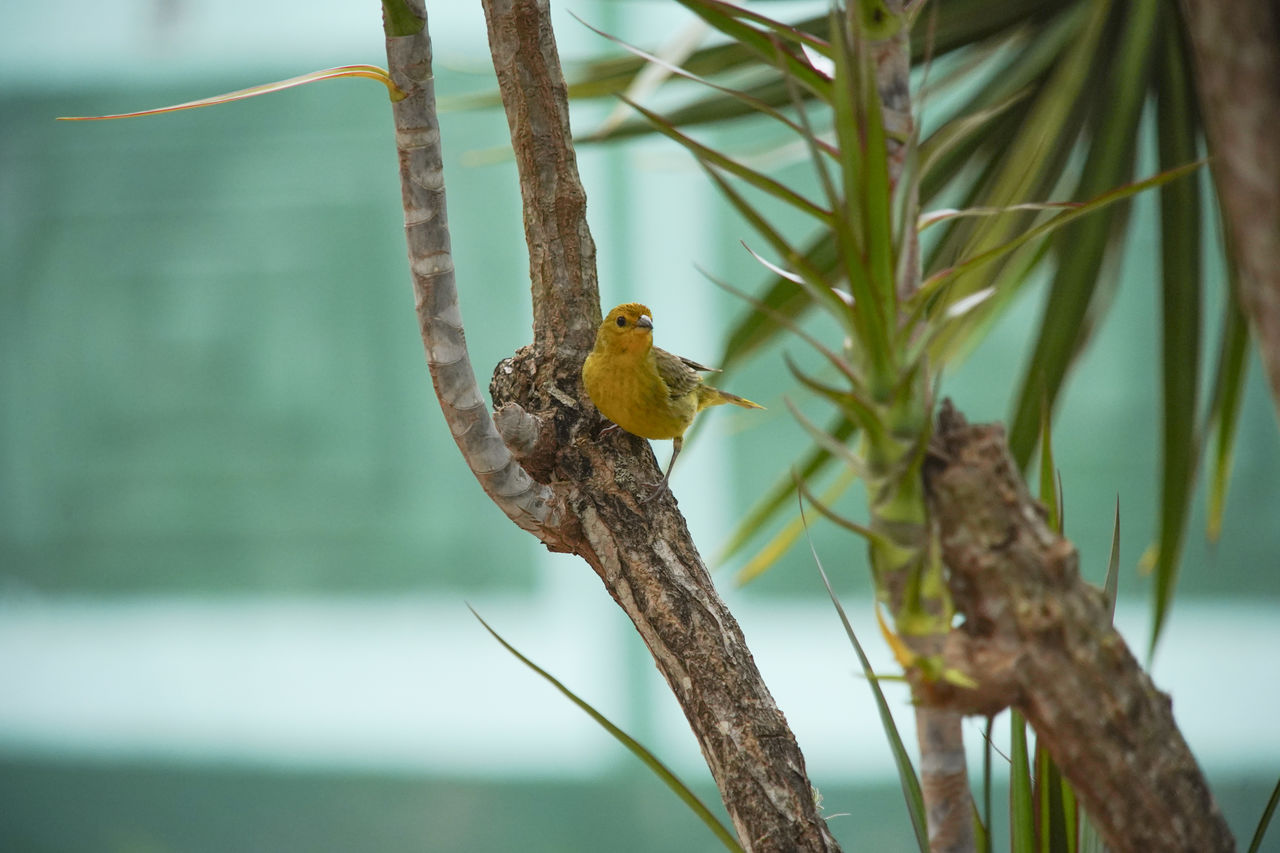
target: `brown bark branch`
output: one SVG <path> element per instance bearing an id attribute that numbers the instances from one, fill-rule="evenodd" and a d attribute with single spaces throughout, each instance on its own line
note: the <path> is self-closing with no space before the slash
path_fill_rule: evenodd
<path id="1" fill-rule="evenodd" d="M 1228 237 L 1228 249 L 1237 272 L 1240 299 L 1258 344 L 1276 407 L 1280 411 L 1280 142 L 1280 7 L 1272 0 L 1181 0 L 1195 59 L 1195 75 L 1219 201 Z"/>
<path id="2" fill-rule="evenodd" d="M 671 495 L 644 504 L 638 499 L 657 476 L 656 462 L 643 441 L 616 430 L 604 441 L 596 434 L 605 423 L 585 400 L 579 373 L 600 318 L 594 256 L 569 130 L 566 94 L 545 0 L 493 0 L 485 4 L 493 54 L 520 172 L 534 304 L 534 343 L 500 364 L 490 385 L 501 431 L 517 454 L 513 458 L 479 397 L 465 347 L 448 246 L 438 130 L 431 87 L 430 48 L 427 32 L 387 39 L 392 78 L 409 96 L 395 107 L 408 242 L 422 332 L 437 395 L 460 448 L 493 500 L 551 548 L 582 555 L 633 622 L 688 718 L 745 849 L 756 851 L 834 851 L 839 849 L 818 811 L 801 752 L 756 667 L 738 625 L 717 594 Z M 409 0 L 411 11 L 426 21 L 420 0 Z"/>
<path id="3" fill-rule="evenodd" d="M 937 683 L 930 702 L 966 713 L 990 714 L 1011 703 L 1023 711 L 1115 853 L 1146 853 L 1153 850 L 1204 853 L 1234 850 L 1234 841 L 1196 762 L 1175 724 L 1169 698 L 1155 687 L 1113 627 L 1102 593 L 1080 579 L 1074 546 L 1048 528 L 1042 507 L 1031 498 L 1007 449 L 1002 426 L 969 424 L 945 402 L 939 414 L 934 450 L 926 475 L 957 608 L 965 621 L 949 638 L 945 662 L 978 681 L 975 691 Z"/>

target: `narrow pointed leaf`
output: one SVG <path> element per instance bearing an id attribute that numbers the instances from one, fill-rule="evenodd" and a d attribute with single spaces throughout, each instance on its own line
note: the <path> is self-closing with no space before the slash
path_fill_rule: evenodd
<path id="1" fill-rule="evenodd" d="M 796 479 L 789 473 L 777 481 L 736 526 L 728 541 L 722 548 L 715 562 L 721 564 L 735 556 L 763 527 L 771 522 L 784 505 L 796 495 Z M 793 466 L 792 470 L 798 471 L 800 478 L 808 482 L 813 482 L 834 458 L 830 452 L 820 447 L 815 447 L 807 452 L 798 466 Z M 843 444 L 848 444 L 856 429 L 851 421 L 841 415 L 825 430 Z"/>
<path id="2" fill-rule="evenodd" d="M 871 163 L 864 135 L 871 111 L 880 112 L 879 99 L 868 105 L 868 88 L 864 79 L 867 72 L 863 46 L 853 41 L 853 35 L 845 29 L 841 15 L 833 8 L 831 33 L 836 69 L 833 94 L 838 147 L 842 153 L 842 205 L 833 213 L 836 238 L 845 279 L 857 305 L 857 340 L 868 361 L 870 381 L 874 387 L 889 382 L 892 348 L 888 308 L 868 262 L 870 229 L 866 221 L 867 211 L 862 200 L 868 189 L 867 172 L 875 170 L 877 164 Z M 878 165 L 883 170 L 887 166 L 882 158 Z"/>
<path id="3" fill-rule="evenodd" d="M 865 476 L 865 464 L 864 460 L 847 447 L 826 433 L 804 414 L 788 399 L 784 398 L 784 402 L 794 418 L 815 442 L 819 446 L 825 449 L 842 462 L 859 477 Z"/>
<path id="4" fill-rule="evenodd" d="M 805 485 L 803 481 L 796 477 L 797 486 L 802 497 L 818 510 L 820 514 L 840 527 L 865 539 L 871 544 L 880 547 L 893 547 L 887 538 L 868 527 L 838 514 L 828 506 L 828 501 L 822 500 L 813 495 Z"/>
<path id="5" fill-rule="evenodd" d="M 1114 619 L 1114 615 L 1118 591 L 1118 580 L 1120 561 L 1120 505 L 1119 496 L 1117 495 L 1113 528 L 1113 532 L 1106 576 L 1104 582 L 1104 595 L 1106 599 L 1110 616 Z"/>
<path id="6" fill-rule="evenodd" d="M 1160 189 L 1163 408 L 1159 555 L 1154 571 L 1153 628 L 1150 645 L 1155 646 L 1173 597 L 1190 510 L 1199 449 L 1197 427 L 1201 323 L 1201 216 L 1198 180 L 1168 183 Z M 1156 73 L 1158 153 L 1162 169 L 1194 159 L 1197 153 L 1196 97 L 1188 61 L 1189 52 L 1173 9 L 1166 6 L 1161 17 L 1161 47 Z"/>
<path id="7" fill-rule="evenodd" d="M 481 624 L 506 650 L 548 682 L 581 709 L 639 759 L 675 793 L 707 826 L 728 850 L 742 853 L 742 849 L 735 837 L 691 790 L 650 751 L 615 725 L 588 703 L 579 697 L 562 683 L 518 651 L 481 618 L 475 610 L 468 607 Z"/>
<path id="8" fill-rule="evenodd" d="M 773 64 L 778 53 L 779 41 L 777 37 L 744 23 L 736 18 L 724 13 L 722 5 L 702 0 L 676 0 L 722 33 L 751 50 L 767 63 Z M 830 91 L 830 82 L 804 59 L 797 49 L 795 54 L 784 50 L 786 71 L 812 92 L 825 97 Z"/>
<path id="9" fill-rule="evenodd" d="M 691 0 L 687 2 L 682 3 L 691 9 L 695 6 L 719 12 L 730 18 L 745 20 L 760 24 L 787 41 L 802 45 L 826 55 L 831 50 L 827 41 L 816 36 L 810 31 L 821 19 L 815 18 L 798 25 L 792 25 L 781 22 L 749 9 L 716 0 Z"/>
<path id="10" fill-rule="evenodd" d="M 797 514 L 748 561 L 735 577 L 735 582 L 740 586 L 744 586 L 770 570 L 793 545 L 805 531 L 804 522 Z M 822 499 L 825 504 L 831 504 L 840 498 L 857 479 L 857 475 L 846 467 L 833 484 L 824 491 Z M 793 494 L 798 494 L 793 477 Z"/>
<path id="11" fill-rule="evenodd" d="M 856 390 L 847 390 L 828 385 L 810 376 L 798 368 L 789 356 L 784 355 L 784 359 L 791 373 L 806 387 L 838 406 L 845 415 L 856 423 L 875 442 L 883 442 L 887 437 L 887 429 L 879 411 Z"/>
<path id="12" fill-rule="evenodd" d="M 777 337 L 784 327 L 776 317 L 796 321 L 814 304 L 806 292 L 781 277 L 777 277 L 768 283 L 758 301 L 772 309 L 772 313 L 760 311 L 753 311 L 744 316 L 731 330 L 726 339 L 725 351 L 719 362 L 726 371 L 755 354 Z M 817 238 L 801 250 L 800 256 L 804 258 L 807 267 L 824 282 L 830 282 L 838 262 L 834 234 L 824 229 Z"/>
<path id="13" fill-rule="evenodd" d="M 928 853 L 930 849 L 928 837 L 922 790 L 916 773 L 874 672 L 820 561 L 811 539 L 809 539 L 810 550 L 825 587 L 858 658 L 871 689 L 896 765 L 902 790 L 917 842 L 921 853 Z M 801 518 L 804 518 L 803 505 L 801 505 Z"/>
<path id="14" fill-rule="evenodd" d="M 700 272 L 718 286 L 753 305 L 756 310 L 772 314 L 777 321 L 823 356 L 848 382 L 851 389 L 860 390 L 864 388 L 864 382 L 851 363 L 828 348 L 798 325 L 786 318 L 776 313 L 758 300 L 699 268 Z M 806 292 L 823 296 L 824 300 L 831 300 L 838 306 L 846 305 L 832 293 L 823 293 L 825 286 L 815 286 L 806 279 L 804 285 Z"/>
<path id="15" fill-rule="evenodd" d="M 318 81 L 348 77 L 356 77 L 372 79 L 382 83 L 388 89 L 393 101 L 403 99 L 404 95 L 391 80 L 386 70 L 373 65 L 348 65 L 311 72 L 281 81 L 251 87 L 224 94 L 159 108 L 120 114 L 95 116 L 60 117 L 59 120 L 74 121 L 91 121 L 130 118 L 155 115 L 223 104 L 281 91 Z"/>
<path id="16" fill-rule="evenodd" d="M 783 114 L 767 101 L 748 92 L 722 85 L 693 73 L 659 56 L 645 51 L 599 29 L 573 15 L 584 26 L 650 63 L 652 68 L 661 69 L 665 74 L 682 77 L 723 94 L 747 108 L 743 111 L 743 115 L 757 114 L 766 116 L 784 125 L 803 137 L 813 139 L 813 143 L 832 157 L 836 153 L 833 147 L 819 139 L 806 135 L 805 129 Z M 615 113 L 596 131 L 583 141 L 607 137 L 614 133 L 621 123 Z M 636 102 L 643 93 L 632 88 L 627 90 L 624 96 L 625 102 Z M 668 119 L 674 126 L 686 126 L 692 122 L 674 119 L 668 114 Z M 723 115 L 716 115 L 711 118 L 718 120 Z"/>
<path id="17" fill-rule="evenodd" d="M 1018 710 L 1011 710 L 1010 793 L 1010 838 L 1012 853 L 1036 853 L 1035 834 L 1035 808 L 1033 800 L 1032 785 L 1025 717 Z"/>
<path id="18" fill-rule="evenodd" d="M 1009 431 L 1009 446 L 1018 464 L 1026 467 L 1038 432 L 1040 402 L 1047 399 L 1052 410 L 1065 377 L 1092 330 L 1089 315 L 1114 230 L 1124 226 L 1123 211 L 1096 212 L 1058 235 L 1059 270 L 1052 285 L 1033 352 L 1024 373 Z M 1155 38 L 1157 0 L 1135 0 L 1126 6 L 1125 21 L 1116 58 L 1110 69 L 1110 88 L 1097 125 L 1082 172 L 1081 194 L 1088 198 L 1130 179 L 1135 155 L 1135 137 L 1144 104 Z M 1080 213 L 1080 209 L 1059 215 L 1065 217 Z"/>
<path id="19" fill-rule="evenodd" d="M 1055 486 L 1055 466 L 1053 457 L 1051 436 L 1052 418 L 1047 401 L 1042 404 L 1040 445 L 1041 449 L 1041 462 L 1039 474 L 1039 498 L 1048 510 L 1048 526 L 1057 533 L 1062 533 L 1060 505 L 1058 492 Z"/>
<path id="20" fill-rule="evenodd" d="M 1265 837 L 1274 814 L 1280 804 L 1280 779 L 1278 779 L 1260 818 L 1248 849 L 1247 853 L 1262 853 L 1262 843 Z"/>
<path id="21" fill-rule="evenodd" d="M 1210 425 L 1216 432 L 1209 484 L 1207 520 L 1207 534 L 1210 541 L 1217 541 L 1221 529 L 1243 394 L 1249 339 L 1248 323 L 1235 297 L 1236 289 L 1229 273 L 1221 347 L 1209 417 Z"/>
<path id="22" fill-rule="evenodd" d="M 983 836 L 981 845 L 977 848 L 982 853 L 992 853 L 992 844 L 990 834 L 990 829 L 993 825 L 992 820 L 992 789 L 993 785 L 992 764 L 992 755 L 994 748 L 992 737 L 994 725 L 994 717 L 988 716 L 984 731 L 983 755 L 982 792 L 982 822 L 987 829 Z"/>
<path id="23" fill-rule="evenodd" d="M 622 100 L 650 121 L 657 130 L 679 143 L 701 160 L 708 162 L 739 178 L 759 190 L 825 223 L 830 221 L 831 213 L 780 182 L 744 165 L 728 156 L 697 141 L 680 131 L 666 119 L 623 96 Z"/>

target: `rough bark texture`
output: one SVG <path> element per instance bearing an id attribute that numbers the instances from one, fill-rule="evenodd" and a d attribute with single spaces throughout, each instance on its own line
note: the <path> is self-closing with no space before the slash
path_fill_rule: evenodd
<path id="1" fill-rule="evenodd" d="M 1280 409 L 1280 5 L 1273 0 L 1181 0 L 1195 57 L 1195 73 L 1211 156 L 1211 167 L 1227 232 L 1230 253 L 1238 273 L 1239 296 L 1259 346 L 1276 406 Z"/>
<path id="2" fill-rule="evenodd" d="M 966 713 L 992 713 L 1010 704 L 1022 710 L 1115 853 L 1167 852 L 1210 853 L 1234 850 L 1234 842 L 1200 770 L 1174 722 L 1170 700 L 1154 686 L 1113 627 L 1102 592 L 1080 580 L 1074 547 L 1047 527 L 1043 508 L 1031 498 L 1007 449 L 1002 426 L 969 424 L 945 402 L 940 415 L 927 478 L 958 611 L 965 623 L 950 636 L 945 661 L 978 681 L 975 691 L 937 683 L 930 703 Z"/>
<path id="3" fill-rule="evenodd" d="M 670 494 L 642 503 L 659 471 L 645 442 L 616 430 L 601 438 L 604 422 L 585 398 L 579 374 L 600 319 L 593 246 L 585 220 L 585 200 L 570 139 L 566 93 L 545 1 L 486 2 L 492 51 L 518 162 L 530 251 L 535 341 L 498 366 L 490 388 L 498 413 L 492 420 L 481 406 L 466 351 L 449 253 L 427 31 L 387 39 L 392 78 L 409 96 L 395 106 L 410 256 L 422 332 L 437 395 L 465 459 L 495 501 L 551 548 L 581 554 L 631 619 L 689 719 L 744 847 L 752 851 L 832 851 L 839 849 L 819 814 L 798 745 L 760 676 L 737 624 L 717 594 Z M 497 482 L 514 488 L 517 501 L 497 487 L 488 460 L 498 460 L 506 473 Z M 420 0 L 409 0 L 412 13 L 426 21 Z M 509 464 L 492 444 L 497 442 L 514 453 Z"/>

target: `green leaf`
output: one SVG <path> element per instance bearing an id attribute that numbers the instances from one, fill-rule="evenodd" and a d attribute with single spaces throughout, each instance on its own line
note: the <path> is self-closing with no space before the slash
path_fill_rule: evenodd
<path id="1" fill-rule="evenodd" d="M 831 222 L 831 213 L 780 182 L 734 160 L 726 155 L 699 142 L 681 132 L 665 118 L 623 97 L 622 100 L 650 121 L 657 130 L 685 147 L 701 161 L 711 164 L 739 178 L 759 190 L 825 223 Z"/>
<path id="2" fill-rule="evenodd" d="M 1039 816 L 1040 853 L 1077 853 L 1077 813 L 1074 793 L 1070 785 L 1064 778 L 1050 755 L 1037 738 L 1035 758 Z"/>
<path id="3" fill-rule="evenodd" d="M 829 452 L 836 458 L 843 462 L 857 477 L 865 477 L 865 461 L 852 450 L 826 433 L 804 414 L 788 399 L 784 398 L 784 402 L 794 418 L 810 436 L 816 444 Z"/>
<path id="4" fill-rule="evenodd" d="M 1143 180 L 1123 184 L 1099 195 L 1086 202 L 1079 203 L 1010 241 L 934 274 L 922 284 L 922 289 L 938 289 L 949 279 L 974 270 L 1019 248 L 1078 220 L 1148 189 L 1158 187 L 1187 175 L 1204 165 L 1204 160 L 1188 163 Z"/>
<path id="5" fill-rule="evenodd" d="M 889 743 L 898 773 L 900 783 L 917 842 L 921 853 L 929 853 L 927 823 L 919 780 L 895 723 L 890 709 L 879 685 L 878 677 L 872 668 L 822 565 L 811 539 L 809 539 L 810 550 L 826 589 L 865 674 L 878 710 L 885 735 Z M 804 519 L 803 503 L 800 517 Z"/>
<path id="6" fill-rule="evenodd" d="M 1125 225 L 1125 219 L 1114 210 L 1089 216 L 1057 236 L 1059 269 L 1051 287 L 1035 346 L 1022 380 L 1009 431 L 1009 446 L 1019 465 L 1026 467 L 1038 432 L 1040 403 L 1047 399 L 1052 409 L 1067 373 L 1088 338 L 1091 328 L 1090 313 L 1114 232 Z M 1083 168 L 1080 190 L 1087 198 L 1129 180 L 1134 160 L 1135 137 L 1145 98 L 1155 35 L 1157 0 L 1136 0 L 1125 7 L 1125 22 L 1114 62 L 1109 69 L 1110 85 L 1105 97 L 1098 99 L 1101 113 Z"/>
<path id="7" fill-rule="evenodd" d="M 1158 557 L 1154 570 L 1153 626 L 1150 645 L 1154 649 L 1172 601 L 1193 494 L 1200 440 L 1196 430 L 1200 365 L 1201 309 L 1201 209 L 1198 180 L 1169 183 L 1160 189 L 1163 411 L 1162 428 L 1161 503 L 1158 542 Z M 1158 153 L 1162 169 L 1189 161 L 1197 156 L 1196 100 L 1188 53 L 1174 9 L 1166 4 L 1161 15 L 1161 49 L 1156 68 Z"/>
<path id="8" fill-rule="evenodd" d="M 497 633 L 474 609 L 468 607 L 481 625 L 510 653 L 557 689 L 636 756 L 678 796 L 686 805 L 717 837 L 728 850 L 742 853 L 742 849 L 733 834 L 679 778 L 645 747 L 624 732 L 558 680 L 522 654 Z"/>
<path id="9" fill-rule="evenodd" d="M 815 137 L 804 128 L 778 111 L 772 103 L 756 94 L 722 85 L 693 73 L 658 56 L 642 50 L 583 21 L 571 12 L 570 14 L 587 28 L 650 63 L 652 67 L 660 68 L 672 75 L 679 76 L 721 93 L 739 104 L 740 111 L 710 108 L 711 101 L 702 102 L 706 107 L 697 106 L 669 113 L 666 118 L 673 126 L 687 126 L 691 124 L 710 121 L 719 121 L 739 115 L 762 115 L 771 118 L 787 127 L 831 156 L 836 156 L 835 148 Z M 612 128 L 606 126 L 581 140 L 586 142 L 612 135 Z M 635 100 L 628 89 L 627 100 Z M 690 114 L 691 109 L 698 109 L 698 113 Z M 772 86 L 764 91 L 773 91 L 776 87 Z M 724 103 L 716 99 L 717 106 Z"/>
<path id="10" fill-rule="evenodd" d="M 994 725 L 994 716 L 988 716 L 984 732 L 982 788 L 982 822 L 985 828 L 992 828 L 992 755 L 994 748 L 992 737 Z M 982 853 L 992 853 L 992 845 L 989 830 L 983 833 L 982 844 L 977 848 Z"/>
<path id="11" fill-rule="evenodd" d="M 1021 202 L 1050 191 L 1061 163 L 1065 162 L 1075 143 L 1079 97 L 1095 72 L 1093 60 L 1106 36 L 1106 3 L 1077 4 L 1046 37 L 1032 42 L 1028 52 L 1016 54 L 1005 74 L 996 75 L 979 97 L 996 103 L 1030 83 L 1038 83 L 1036 95 L 1012 131 L 1012 138 L 998 139 L 1000 159 L 983 178 L 981 201 L 974 199 L 965 202 L 966 206 L 1003 206 Z M 1024 228 L 1019 219 L 957 223 L 941 243 L 927 267 L 932 269 L 940 258 L 977 256 L 1007 242 Z M 962 290 L 977 289 L 979 284 L 960 283 Z M 1006 93 L 1005 85 L 1016 85 Z"/>
<path id="12" fill-rule="evenodd" d="M 1114 620 L 1114 615 L 1118 590 L 1118 580 L 1120 561 L 1120 507 L 1119 496 L 1117 495 L 1113 528 L 1113 534 L 1110 549 L 1107 572 L 1105 577 L 1103 589 L 1109 612 L 1109 616 Z"/>
<path id="13" fill-rule="evenodd" d="M 931 55 L 935 58 L 964 47 L 996 37 L 1009 30 L 1025 27 L 1032 27 L 1045 18 L 1061 12 L 1064 5 L 1060 0 L 1004 0 L 996 4 L 987 0 L 948 0 L 942 3 L 927 4 L 924 13 L 916 18 L 911 44 L 914 62 L 918 62 Z"/>
<path id="14" fill-rule="evenodd" d="M 852 364 L 825 346 L 816 338 L 788 319 L 778 314 L 758 300 L 699 268 L 702 273 L 716 285 L 750 303 L 759 311 L 771 314 L 777 321 L 823 356 L 848 382 L 851 390 L 859 391 L 865 386 L 862 379 Z M 840 306 L 844 304 L 837 296 L 822 285 L 815 285 L 803 275 L 800 279 L 801 286 L 809 293 L 826 300 L 834 299 Z"/>
<path id="15" fill-rule="evenodd" d="M 833 8 L 831 32 L 836 66 L 833 90 L 836 136 L 841 153 L 843 204 L 834 212 L 834 226 L 842 269 L 856 305 L 857 334 L 855 340 L 867 359 L 873 394 L 879 395 L 884 386 L 892 382 L 893 332 L 896 315 L 891 256 L 893 246 L 890 219 L 887 168 L 880 102 L 868 64 L 866 48 L 844 26 L 843 18 Z"/>
<path id="16" fill-rule="evenodd" d="M 1260 853 L 1262 844 L 1272 818 L 1280 802 L 1280 780 L 1278 780 L 1264 809 L 1248 849 L 1246 853 Z"/>
<path id="17" fill-rule="evenodd" d="M 797 48 L 779 50 L 784 43 L 775 36 L 743 23 L 736 18 L 723 12 L 726 4 L 717 3 L 712 0 L 676 0 L 709 23 L 713 27 L 753 52 L 766 63 L 773 64 L 781 53 L 786 72 L 794 76 L 803 86 L 824 99 L 830 95 L 830 81 L 811 66 L 808 61 L 794 52 Z"/>
<path id="18" fill-rule="evenodd" d="M 744 586 L 771 569 L 799 538 L 805 531 L 804 520 L 797 514 L 743 567 L 735 577 L 735 582 L 740 586 Z M 824 492 L 822 499 L 825 504 L 834 503 L 857 479 L 856 473 L 845 467 L 834 483 Z M 792 478 L 793 492 L 800 494 L 795 489 L 795 474 Z"/>
<path id="19" fill-rule="evenodd" d="M 1234 270 L 1229 269 L 1226 302 L 1219 359 L 1209 417 L 1209 428 L 1216 431 L 1208 497 L 1207 534 L 1210 541 L 1216 541 L 1220 534 L 1243 395 L 1243 387 L 1246 373 L 1249 338 L 1248 324 L 1235 296 Z"/>
<path id="20" fill-rule="evenodd" d="M 884 548 L 893 547 L 892 543 L 883 535 L 866 526 L 853 521 L 838 514 L 828 506 L 826 501 L 819 499 L 811 493 L 797 474 L 795 478 L 800 495 L 812 505 L 826 518 L 846 530 L 864 538 L 870 544 Z"/>
<path id="21" fill-rule="evenodd" d="M 1041 463 L 1039 475 L 1039 498 L 1048 511 L 1048 526 L 1057 533 L 1062 534 L 1062 515 L 1055 475 L 1056 470 L 1053 457 L 1051 436 L 1052 428 L 1052 417 L 1047 401 L 1043 401 L 1041 413 Z"/>
<path id="22" fill-rule="evenodd" d="M 814 35 L 811 30 L 822 22 L 821 18 L 810 19 L 797 25 L 787 24 L 748 9 L 717 0 L 692 0 L 683 4 L 689 7 L 698 6 L 717 11 L 731 18 L 751 21 L 762 25 L 786 41 L 805 46 L 825 55 L 829 54 L 830 48 L 827 41 Z"/>
<path id="23" fill-rule="evenodd" d="M 752 356 L 774 339 L 784 327 L 780 318 L 796 321 L 814 304 L 808 294 L 787 278 L 776 276 L 770 280 L 758 302 L 772 310 L 748 312 L 729 332 L 724 352 L 719 362 L 725 371 Z M 839 261 L 834 234 L 826 229 L 798 254 L 812 275 L 829 284 Z"/>
<path id="24" fill-rule="evenodd" d="M 790 472 L 778 480 L 763 497 L 759 499 L 737 526 L 715 560 L 718 565 L 734 557 L 764 526 L 771 522 L 782 506 L 796 494 L 796 479 Z M 806 482 L 812 482 L 828 465 L 834 458 L 830 452 L 820 447 L 814 447 L 807 452 L 798 467 L 792 466 Z M 840 414 L 825 431 L 843 444 L 847 444 L 856 431 L 852 422 Z"/>
<path id="25" fill-rule="evenodd" d="M 1011 710 L 1010 827 L 1011 850 L 1015 853 L 1036 853 L 1035 834 L 1035 807 L 1033 801 L 1031 776 L 1025 718 L 1017 709 Z"/>
<path id="26" fill-rule="evenodd" d="M 784 355 L 784 360 L 792 374 L 806 387 L 838 406 L 847 418 L 853 421 L 875 442 L 883 442 L 887 436 L 887 430 L 879 410 L 857 389 L 845 390 L 828 385 L 810 376 L 799 368 L 788 355 Z"/>

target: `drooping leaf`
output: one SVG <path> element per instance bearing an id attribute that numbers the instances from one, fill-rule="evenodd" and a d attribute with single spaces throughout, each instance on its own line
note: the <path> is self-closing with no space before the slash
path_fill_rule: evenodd
<path id="1" fill-rule="evenodd" d="M 922 790 L 915 770 L 879 684 L 877 675 L 872 668 L 822 565 L 811 539 L 809 540 L 810 550 L 825 587 L 865 674 L 879 713 L 883 730 L 891 748 L 908 812 L 920 852 L 926 853 L 930 850 Z M 801 518 L 804 519 L 803 504 L 801 504 Z"/>
<path id="2" fill-rule="evenodd" d="M 386 70 L 373 65 L 349 65 L 315 71 L 281 81 L 250 87 L 224 94 L 159 108 L 113 115 L 61 117 L 57 120 L 72 121 L 91 121 L 133 118 L 194 109 L 228 103 L 277 92 L 319 81 L 344 78 L 364 78 L 376 80 L 387 88 L 393 101 L 402 100 L 405 96 L 391 80 Z"/>
<path id="3" fill-rule="evenodd" d="M 1246 853 L 1261 853 L 1262 849 L 1261 845 L 1267 833 L 1271 820 L 1280 804 L 1280 778 L 1276 784 L 1262 813 L 1248 849 Z"/>
<path id="4" fill-rule="evenodd" d="M 780 509 L 783 505 L 792 500 L 796 492 L 795 477 L 789 471 L 757 501 L 738 524 L 716 559 L 717 564 L 727 561 L 738 553 Z M 815 446 L 807 452 L 800 463 L 791 469 L 807 482 L 814 482 L 834 458 L 827 450 Z M 824 430 L 843 444 L 848 444 L 855 431 L 854 424 L 841 414 Z"/>
<path id="5" fill-rule="evenodd" d="M 1186 180 L 1167 184 L 1160 189 L 1163 414 L 1158 559 L 1154 569 L 1153 627 L 1150 644 L 1154 649 L 1171 603 L 1190 511 L 1200 443 L 1197 427 L 1201 324 L 1201 214 L 1198 181 Z M 1165 4 L 1160 20 L 1161 48 L 1157 57 L 1156 102 L 1159 162 L 1164 169 L 1197 157 L 1196 99 L 1187 50 L 1173 5 Z"/>
<path id="6" fill-rule="evenodd" d="M 1207 520 L 1207 534 L 1210 541 L 1216 541 L 1220 534 L 1243 395 L 1243 387 L 1246 374 L 1249 337 L 1248 323 L 1235 297 L 1236 290 L 1229 264 L 1229 271 L 1219 359 L 1210 407 L 1208 428 L 1216 432 L 1209 484 Z"/>
<path id="7" fill-rule="evenodd" d="M 1010 837 L 1012 853 L 1036 853 L 1035 834 L 1035 805 L 1033 799 L 1031 774 L 1025 716 L 1015 709 L 1011 711 L 1010 792 Z"/>
<path id="8" fill-rule="evenodd" d="M 717 3 L 712 0 L 676 0 L 716 29 L 755 53 L 760 59 L 769 64 L 774 64 L 778 52 L 779 38 L 771 33 L 760 30 L 725 12 L 725 4 Z M 783 49 L 785 72 L 791 75 L 806 88 L 820 96 L 825 96 L 830 87 L 830 81 L 813 67 L 798 48 Z"/>
<path id="9" fill-rule="evenodd" d="M 473 609 L 469 607 L 472 613 L 486 630 L 509 652 L 525 665 L 544 679 L 585 712 L 599 725 L 637 757 L 682 800 L 685 804 L 716 836 L 728 850 L 742 853 L 742 848 L 734 835 L 678 777 L 650 751 L 611 722 L 602 714 L 549 673 L 527 658 L 500 635 Z"/>
<path id="10" fill-rule="evenodd" d="M 1078 845 L 1077 830 L 1077 813 L 1075 796 L 1070 784 L 1062 775 L 1049 753 L 1037 739 L 1035 754 L 1036 778 L 1036 790 L 1039 812 L 1040 853 L 1076 853 Z"/>
<path id="11" fill-rule="evenodd" d="M 1009 446 L 1016 461 L 1025 468 L 1037 438 L 1041 400 L 1048 400 L 1052 409 L 1066 375 L 1088 338 L 1092 327 L 1089 315 L 1101 277 L 1104 260 L 1114 250 L 1113 233 L 1125 225 L 1125 209 L 1096 212 L 1057 235 L 1058 271 L 1052 283 L 1034 348 L 1026 367 L 1010 423 Z M 1133 0 L 1124 10 L 1124 23 L 1115 60 L 1109 68 L 1109 86 L 1105 109 L 1101 110 L 1083 167 L 1080 188 L 1083 197 L 1091 197 L 1130 180 L 1135 156 L 1135 137 L 1144 102 L 1156 34 L 1157 0 Z"/>
<path id="12" fill-rule="evenodd" d="M 829 222 L 831 213 L 781 182 L 743 164 L 721 152 L 701 143 L 680 131 L 666 119 L 651 110 L 623 98 L 625 102 L 651 122 L 657 130 L 679 143 L 701 160 L 711 164 L 739 178 L 759 190 L 823 222 Z"/>
<path id="13" fill-rule="evenodd" d="M 1118 592 L 1118 580 L 1120 561 L 1120 505 L 1119 496 L 1117 496 L 1113 528 L 1113 534 L 1109 553 L 1108 566 L 1104 582 L 1104 594 L 1110 614 L 1113 620 Z"/>

